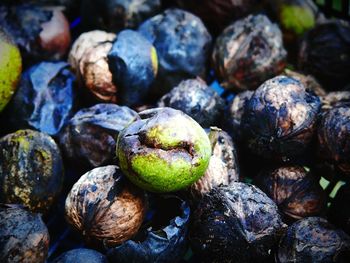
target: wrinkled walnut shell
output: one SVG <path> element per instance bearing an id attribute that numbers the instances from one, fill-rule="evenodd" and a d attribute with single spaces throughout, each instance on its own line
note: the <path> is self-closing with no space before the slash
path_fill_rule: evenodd
<path id="1" fill-rule="evenodd" d="M 136 188 L 127 181 L 126 181 L 118 167 L 110 165 L 108 166 L 96 168 L 85 174 L 74 185 L 67 197 L 65 206 L 66 214 L 66 219 L 75 229 L 79 231 L 88 242 L 97 243 L 101 243 L 108 247 L 118 245 L 134 236 L 140 227 L 143 221 L 146 209 L 145 197 L 143 191 Z"/>

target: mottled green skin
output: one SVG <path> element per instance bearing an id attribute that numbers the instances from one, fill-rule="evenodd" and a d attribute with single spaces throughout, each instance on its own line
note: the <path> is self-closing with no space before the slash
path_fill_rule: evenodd
<path id="1" fill-rule="evenodd" d="M 0 139 L 0 203 L 21 204 L 35 212 L 46 212 L 55 200 L 61 190 L 63 181 L 63 165 L 59 149 L 54 140 L 46 134 L 30 130 L 19 130 Z"/>
<path id="2" fill-rule="evenodd" d="M 120 166 L 123 171 L 131 181 L 140 187 L 153 192 L 170 192 L 179 190 L 189 186 L 203 176 L 207 168 L 211 154 L 211 145 L 208 137 L 203 129 L 191 118 L 180 111 L 168 108 L 160 108 L 146 111 L 139 113 L 142 119 L 134 122 L 120 133 L 117 145 L 117 154 Z"/>
<path id="3" fill-rule="evenodd" d="M 10 100 L 16 89 L 21 73 L 22 67 L 22 63 L 21 56 L 19 50 L 15 44 L 0 30 L 0 112 L 2 111 Z"/>
<path id="4" fill-rule="evenodd" d="M 285 29 L 289 30 L 293 32 L 298 35 L 301 35 L 307 31 L 315 26 L 315 16 L 312 10 L 306 7 L 291 5 L 283 5 L 281 8 L 281 23 Z"/>

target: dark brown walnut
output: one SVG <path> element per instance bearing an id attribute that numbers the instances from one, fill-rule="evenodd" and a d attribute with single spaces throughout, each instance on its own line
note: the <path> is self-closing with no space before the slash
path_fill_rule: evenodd
<path id="1" fill-rule="evenodd" d="M 179 7 L 184 8 L 195 14 L 202 19 L 205 24 L 213 35 L 218 35 L 229 23 L 247 15 L 255 10 L 259 1 L 253 0 L 191 0 L 175 0 Z"/>
<path id="2" fill-rule="evenodd" d="M 303 40 L 300 45 L 298 63 L 298 67 L 304 72 L 310 73 L 317 78 L 326 90 L 340 90 L 350 83 L 350 76 L 349 72 L 350 64 L 350 23 L 344 20 L 334 19 L 318 24 L 312 29 L 306 33 Z"/>
<path id="3" fill-rule="evenodd" d="M 244 110 L 245 103 L 250 100 L 254 92 L 247 90 L 249 91 L 244 91 L 237 94 L 232 101 L 228 106 L 225 111 L 222 123 L 224 129 L 233 137 L 235 141 L 240 141 L 242 136 L 241 131 L 241 121 Z"/>
<path id="4" fill-rule="evenodd" d="M 340 228 L 344 231 L 349 235 L 350 235 L 350 211 L 349 207 L 350 201 L 350 189 L 349 184 L 346 184 L 341 187 L 338 191 L 334 199 L 332 200 L 331 205 L 328 212 L 328 218 L 330 222 Z"/>
<path id="5" fill-rule="evenodd" d="M 286 68 L 283 72 L 283 75 L 293 78 L 297 80 L 303 84 L 307 90 L 314 92 L 318 97 L 326 96 L 327 92 L 325 91 L 321 85 L 312 75 L 308 75 L 304 74 L 294 71 L 287 69 Z"/>
<path id="6" fill-rule="evenodd" d="M 276 263 L 299 262 L 310 262 L 314 263 L 329 262 L 340 262 L 344 263 L 349 262 L 350 256 L 350 237 L 342 231 L 335 228 L 325 219 L 318 217 L 309 217 L 300 220 L 291 225 L 280 241 L 278 251 L 276 254 Z"/>
<path id="7" fill-rule="evenodd" d="M 50 239 L 48 230 L 41 218 L 39 214 L 29 212 L 17 206 L 1 205 L 0 208 L 0 261 L 4 263 L 10 262 L 37 263 L 42 263 L 46 262 L 46 258 L 49 250 L 49 241 Z"/>
<path id="8" fill-rule="evenodd" d="M 66 252 L 62 254 L 58 257 L 53 260 L 52 263 L 108 263 L 106 256 L 102 254 L 101 253 L 91 249 L 81 248 L 77 248 L 79 249 L 73 249 Z"/>
<path id="9" fill-rule="evenodd" d="M 268 258 L 273 254 L 272 250 L 278 241 L 280 233 L 285 226 L 282 221 L 275 203 L 260 190 L 255 186 L 243 183 L 234 183 L 229 186 L 224 186 L 215 188 L 209 193 L 204 196 L 193 215 L 193 223 L 190 229 L 190 238 L 191 246 L 195 254 L 198 255 L 202 262 L 209 262 L 213 263 L 220 262 L 260 262 Z"/>
<path id="10" fill-rule="evenodd" d="M 54 202 L 58 196 L 61 190 L 63 182 L 63 166 L 59 148 L 51 137 L 43 133 L 30 130 L 20 130 L 0 138 L 0 202 L 4 203 L 19 204 L 23 205 L 32 211 L 46 212 Z"/>
<path id="11" fill-rule="evenodd" d="M 250 15 L 247 17 L 237 21 L 226 28 L 217 39 L 214 48 L 212 55 L 212 64 L 223 88 L 237 91 L 250 90 L 254 90 L 266 80 L 282 72 L 286 63 L 286 52 L 283 45 L 281 32 L 277 25 L 272 23 L 266 15 Z"/>
<path id="12" fill-rule="evenodd" d="M 195 79 L 191 79 L 183 81 L 160 99 L 158 103 L 158 107 L 169 107 L 177 109 L 182 111 L 191 117 L 199 123 L 203 127 L 209 127 L 217 124 L 221 114 L 222 114 L 225 103 L 224 101 L 212 88 L 208 87 L 206 83 L 199 77 Z"/>
<path id="13" fill-rule="evenodd" d="M 69 24 L 67 19 L 61 10 L 56 7 L 48 7 L 23 3 L 25 4 L 11 5 L 2 5 L 0 8 L 0 25 L 11 36 L 22 51 L 24 57 L 28 59 L 42 60 L 43 59 L 53 59 L 57 60 L 63 58 L 69 48 L 71 39 Z"/>
<path id="14" fill-rule="evenodd" d="M 328 161 L 334 164 L 346 175 L 350 175 L 350 109 L 350 105 L 346 105 L 342 106 L 336 107 L 324 113 L 320 122 L 318 129 L 318 134 L 319 156 L 321 160 Z"/>
<path id="15" fill-rule="evenodd" d="M 285 166 L 262 172 L 259 176 L 255 178 L 255 184 L 273 200 L 278 206 L 280 211 L 283 215 L 285 220 L 289 222 L 297 220 L 305 217 L 314 216 L 319 216 L 325 214 L 327 196 L 319 184 L 318 179 L 319 178 L 308 172 L 303 167 L 297 166 Z"/>
<path id="16" fill-rule="evenodd" d="M 108 60 L 107 56 L 112 47 L 112 42 L 102 42 L 93 47 L 86 50 L 82 56 L 79 63 L 79 69 L 84 85 L 98 101 L 114 103 L 117 102 L 117 88 L 112 79 L 112 74 L 109 69 Z"/>
<path id="17" fill-rule="evenodd" d="M 146 203 L 145 194 L 143 191 L 135 187 L 126 180 L 117 166 L 110 165 L 93 169 L 84 175 L 75 183 L 67 197 L 65 205 L 66 220 L 90 243 L 98 243 L 110 247 L 120 244 L 134 236 L 140 227 L 143 221 L 147 207 Z"/>
<path id="18" fill-rule="evenodd" d="M 116 142 L 119 132 L 136 119 L 139 119 L 137 113 L 125 106 L 119 106 L 115 104 L 97 104 L 95 106 L 81 110 L 74 115 L 59 137 L 60 145 L 62 148 L 66 158 L 75 166 L 82 166 L 82 169 L 89 169 L 109 164 L 114 164 L 116 160 L 115 156 Z"/>
<path id="19" fill-rule="evenodd" d="M 313 93 L 307 91 L 302 83 L 292 78 L 284 76 L 279 76 L 264 82 L 254 93 L 250 100 L 245 104 L 244 111 L 241 122 L 243 136 L 249 150 L 253 153 L 268 159 L 272 159 L 286 161 L 304 153 L 312 139 L 316 126 L 317 117 L 320 109 L 320 99 Z"/>
<path id="20" fill-rule="evenodd" d="M 89 49 L 93 48 L 102 43 L 107 42 L 111 42 L 115 39 L 116 35 L 114 33 L 110 33 L 103 31 L 97 30 L 86 32 L 78 37 L 73 44 L 68 57 L 68 61 L 71 66 L 72 70 L 76 73 L 78 81 L 82 84 L 81 74 L 79 66 L 81 60 L 83 56 Z"/>
<path id="21" fill-rule="evenodd" d="M 322 106 L 322 110 L 325 111 L 329 110 L 336 107 L 346 104 L 346 105 L 350 105 L 350 91 L 332 91 L 334 92 L 330 92 L 325 95 L 321 97 Z"/>
<path id="22" fill-rule="evenodd" d="M 209 138 L 211 142 L 212 146 L 212 155 L 210 159 L 208 167 L 204 175 L 200 179 L 190 186 L 189 190 L 191 194 L 194 199 L 199 199 L 209 192 L 214 188 L 221 185 L 229 185 L 233 183 L 239 181 L 239 167 L 236 148 L 230 136 L 224 131 L 215 127 L 211 127 L 209 134 Z"/>

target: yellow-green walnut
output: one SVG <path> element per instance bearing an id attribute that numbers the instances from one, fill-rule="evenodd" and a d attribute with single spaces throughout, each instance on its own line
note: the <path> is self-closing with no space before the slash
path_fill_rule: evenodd
<path id="1" fill-rule="evenodd" d="M 132 182 L 140 187 L 153 192 L 170 192 L 179 190 L 189 186 L 203 176 L 207 168 L 211 154 L 211 145 L 208 137 L 200 125 L 187 115 L 180 111 L 169 108 L 159 108 L 144 111 L 140 113 L 141 120 L 137 120 L 122 131 L 119 135 L 117 145 L 117 154 L 121 169 Z"/>
<path id="2" fill-rule="evenodd" d="M 12 96 L 15 92 L 21 73 L 22 69 L 22 61 L 19 49 L 17 47 L 4 32 L 0 30 L 0 112 L 3 110 L 10 100 Z"/>

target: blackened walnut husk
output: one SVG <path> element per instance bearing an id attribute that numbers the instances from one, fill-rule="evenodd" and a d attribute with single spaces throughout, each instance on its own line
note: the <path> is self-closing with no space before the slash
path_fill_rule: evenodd
<path id="1" fill-rule="evenodd" d="M 102 244 L 107 247 L 111 247 L 120 244 L 134 236 L 142 224 L 147 206 L 144 192 L 131 184 L 125 179 L 117 166 L 110 165 L 93 169 L 84 175 L 75 183 L 67 197 L 65 205 L 66 219 L 84 238 L 88 242 L 94 244 Z"/>
<path id="2" fill-rule="evenodd" d="M 85 169 L 93 168 L 104 165 L 116 163 L 115 156 L 116 140 L 120 131 L 136 119 L 138 119 L 137 113 L 125 106 L 119 106 L 115 104 L 97 104 L 95 106 L 78 111 L 63 130 L 59 137 L 60 145 L 62 148 L 66 158 L 76 167 L 78 165 Z"/>
<path id="3" fill-rule="evenodd" d="M 107 253 L 110 262 L 127 263 L 131 262 L 136 263 L 140 262 L 145 263 L 168 263 L 179 262 L 184 256 L 186 252 L 188 240 L 187 236 L 190 214 L 190 209 L 188 203 L 175 196 L 154 196 L 150 201 L 150 211 L 149 209 L 150 219 L 146 220 L 136 236 L 117 247 L 109 249 Z"/>
<path id="4" fill-rule="evenodd" d="M 42 263 L 44 263 L 49 249 L 49 241 L 50 239 L 48 230 L 41 218 L 39 214 L 32 213 L 16 206 L 4 205 L 0 205 L 0 261 L 5 263 L 10 262 Z"/>
<path id="5" fill-rule="evenodd" d="M 58 257 L 51 262 L 53 263 L 108 263 L 106 256 L 102 254 L 101 253 L 91 249 L 81 248 L 77 248 L 79 249 L 73 249 L 66 252 L 62 254 Z"/>
<path id="6" fill-rule="evenodd" d="M 203 177 L 191 185 L 189 189 L 190 193 L 195 200 L 202 198 L 205 194 L 210 192 L 214 188 L 221 185 L 229 185 L 234 182 L 238 182 L 240 173 L 238 160 L 236 147 L 231 138 L 226 132 L 220 129 L 215 127 L 210 127 L 209 138 L 212 145 L 212 155 L 210 159 L 208 167 Z"/>
<path id="7" fill-rule="evenodd" d="M 118 87 L 118 102 L 123 105 L 130 106 L 135 106 L 145 104 L 151 85 L 157 76 L 158 68 L 158 61 L 156 49 L 154 47 L 149 41 L 138 32 L 131 30 L 124 30 L 119 33 L 111 49 L 108 54 L 108 60 L 109 68 L 112 73 L 113 81 Z"/>
<path id="8" fill-rule="evenodd" d="M 334 92 L 330 92 L 325 95 L 321 97 L 322 107 L 322 111 L 326 111 L 331 109 L 337 107 L 344 105 L 350 105 L 350 91 L 332 91 Z"/>
<path id="9" fill-rule="evenodd" d="M 6 33 L 10 35 L 22 51 L 26 63 L 33 59 L 35 60 L 50 59 L 61 59 L 67 51 L 69 47 L 71 39 L 69 25 L 68 21 L 59 9 L 37 6 L 39 5 L 24 4 L 12 5 L 0 5 L 0 25 Z"/>
<path id="10" fill-rule="evenodd" d="M 97 30 L 93 30 L 95 31 L 91 31 L 83 33 L 75 40 L 69 53 L 68 59 L 68 63 L 69 63 L 73 72 L 77 75 L 77 79 L 80 85 L 83 85 L 83 82 L 81 74 L 79 64 L 80 66 L 80 61 L 86 52 L 100 44 L 106 42 L 111 42 L 115 39 L 116 35 L 114 33 L 110 33 L 103 31 Z"/>
<path id="11" fill-rule="evenodd" d="M 239 91 L 248 90 L 246 89 L 254 90 L 266 80 L 282 72 L 286 63 L 286 52 L 283 46 L 282 35 L 280 30 L 277 25 L 272 23 L 266 15 L 250 15 L 247 17 L 237 21 L 226 28 L 217 39 L 214 48 L 212 55 L 212 63 L 215 70 L 216 74 L 224 88 Z"/>
<path id="12" fill-rule="evenodd" d="M 212 39 L 210 35 L 202 22 L 199 18 L 188 12 L 178 9 L 167 9 L 162 13 L 147 20 L 139 27 L 138 31 L 148 39 L 156 47 L 159 63 L 159 70 L 157 79 L 154 88 L 152 92 L 158 96 L 161 96 L 177 85 L 182 80 L 198 76 L 205 78 L 207 72 L 209 55 Z"/>
<path id="13" fill-rule="evenodd" d="M 350 211 L 349 207 L 350 199 L 350 188 L 348 184 L 347 185 L 343 185 L 338 191 L 334 199 L 332 200 L 331 205 L 329 209 L 328 216 L 329 221 L 333 224 L 340 228 L 344 231 L 349 235 L 350 235 Z"/>
<path id="14" fill-rule="evenodd" d="M 266 158 L 271 159 L 286 161 L 303 153 L 307 148 L 313 136 L 316 127 L 317 116 L 320 109 L 320 101 L 318 97 L 305 89 L 301 82 L 285 76 L 279 76 L 265 82 L 256 90 L 251 98 L 245 105 L 244 111 L 241 122 L 242 132 L 247 145 L 251 152 Z"/>
<path id="15" fill-rule="evenodd" d="M 182 111 L 191 117 L 199 123 L 203 127 L 207 128 L 216 124 L 217 124 L 220 117 L 223 111 L 225 104 L 224 100 L 211 88 L 200 78 L 196 78 L 183 81 L 160 99 L 158 103 L 158 107 L 169 107 L 177 109 Z"/>
<path id="16" fill-rule="evenodd" d="M 294 71 L 291 70 L 286 68 L 283 72 L 282 76 L 283 75 L 293 78 L 299 81 L 305 86 L 306 90 L 308 90 L 314 92 L 318 97 L 326 96 L 327 93 L 316 79 L 311 75 L 302 74 L 302 73 Z"/>
<path id="17" fill-rule="evenodd" d="M 31 67 L 23 73 L 17 91 L 9 105 L 6 115 L 12 128 L 17 129 L 29 128 L 38 130 L 51 135 L 56 135 L 68 121 L 72 114 L 74 109 L 74 99 L 75 95 L 74 84 L 75 78 L 69 69 L 67 62 L 42 62 Z"/>
<path id="18" fill-rule="evenodd" d="M 350 237 L 346 235 L 343 231 L 336 229 L 325 219 L 318 217 L 309 217 L 300 220 L 291 225 L 280 241 L 279 248 L 276 257 L 276 262 L 280 263 L 295 262 L 310 262 L 314 263 L 329 262 L 343 262 L 341 263 L 349 262 L 350 256 Z"/>
<path id="19" fill-rule="evenodd" d="M 319 216 L 325 214 L 326 204 L 326 195 L 319 183 L 319 178 L 312 174 L 307 172 L 304 167 L 296 166 L 285 166 L 274 169 L 263 171 L 258 177 L 254 178 L 256 186 L 257 186 L 271 198 L 278 206 L 286 221 L 294 221 L 305 217 L 314 216 Z"/>
<path id="20" fill-rule="evenodd" d="M 113 32 L 117 32 L 126 28 L 130 28 L 134 29 L 145 20 L 157 14 L 160 10 L 161 5 L 160 0 L 86 0 L 82 0 L 81 9 L 82 25 L 85 30 L 100 29 Z"/>
<path id="21" fill-rule="evenodd" d="M 229 186 L 215 188 L 202 199 L 193 216 L 193 224 L 190 230 L 190 236 L 191 246 L 195 254 L 199 255 L 203 262 L 245 262 L 262 261 L 270 256 L 272 250 L 278 240 L 279 235 L 284 226 L 275 203 L 260 190 L 254 186 L 242 183 L 234 183 Z"/>
<path id="22" fill-rule="evenodd" d="M 0 202 L 4 203 L 21 204 L 33 211 L 46 212 L 53 203 L 61 191 L 63 180 L 63 165 L 59 149 L 54 140 L 46 134 L 30 130 L 20 130 L 16 132 L 5 136 L 0 139 Z"/>
<path id="23" fill-rule="evenodd" d="M 198 16 L 205 24 L 210 31 L 210 32 L 217 36 L 229 23 L 247 15 L 256 9 L 256 7 L 259 1 L 253 0 L 191 0 L 175 0 L 179 7 L 184 8 L 188 10 Z"/>
<path id="24" fill-rule="evenodd" d="M 303 41 L 302 41 L 299 53 L 299 68 L 303 71 L 311 74 L 315 76 L 327 90 L 341 90 L 344 86 L 350 82 L 350 76 L 349 72 L 350 64 L 350 25 L 348 22 L 340 20 L 332 20 L 318 25 L 307 33 Z"/>
<path id="25" fill-rule="evenodd" d="M 252 91 L 246 90 L 248 91 L 244 91 L 237 94 L 236 95 L 232 101 L 225 110 L 224 115 L 222 122 L 223 129 L 227 131 L 233 138 L 237 142 L 241 141 L 242 134 L 241 129 L 241 121 L 244 110 L 245 103 L 250 100 L 254 92 Z"/>
<path id="26" fill-rule="evenodd" d="M 350 105 L 345 105 L 343 106 L 336 107 L 324 113 L 320 122 L 318 129 L 318 134 L 319 156 L 321 160 L 328 161 L 335 164 L 341 171 L 347 175 L 350 175 L 350 140 L 349 142 L 350 134 Z"/>

